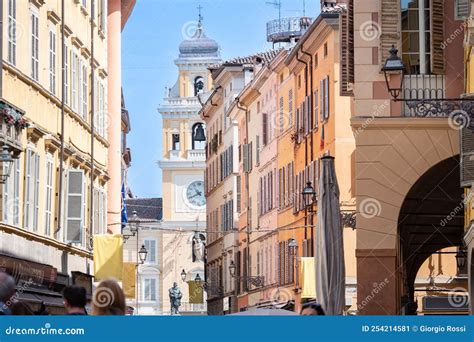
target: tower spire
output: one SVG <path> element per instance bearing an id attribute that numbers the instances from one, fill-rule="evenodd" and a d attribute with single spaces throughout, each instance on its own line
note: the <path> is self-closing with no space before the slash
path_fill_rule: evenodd
<path id="1" fill-rule="evenodd" d="M 200 26 L 202 26 L 202 22 L 203 18 L 201 12 L 201 11 L 203 7 L 200 5 L 197 7 L 198 11 L 198 22 Z"/>

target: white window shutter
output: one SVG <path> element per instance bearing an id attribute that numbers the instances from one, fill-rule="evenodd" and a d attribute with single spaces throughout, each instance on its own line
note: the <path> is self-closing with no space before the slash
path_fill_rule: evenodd
<path id="1" fill-rule="evenodd" d="M 83 230 L 83 219 L 84 215 L 83 211 L 84 195 L 84 172 L 81 170 L 68 170 L 67 189 L 67 203 L 66 234 L 66 242 L 82 244 Z"/>

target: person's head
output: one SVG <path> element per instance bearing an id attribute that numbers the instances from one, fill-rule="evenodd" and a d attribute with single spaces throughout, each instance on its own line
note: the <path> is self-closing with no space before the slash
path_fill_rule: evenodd
<path id="1" fill-rule="evenodd" d="M 64 304 L 66 309 L 68 313 L 80 312 L 84 312 L 87 301 L 87 296 L 86 289 L 81 286 L 68 286 L 63 290 L 63 294 Z"/>
<path id="2" fill-rule="evenodd" d="M 15 281 L 12 277 L 5 273 L 1 272 L 0 273 L 0 301 L 4 303 L 6 303 L 10 301 L 14 295 L 15 293 L 16 286 Z"/>
<path id="3" fill-rule="evenodd" d="M 124 293 L 117 281 L 111 279 L 102 281 L 97 287 L 94 293 L 92 303 L 92 315 L 125 315 L 126 310 L 126 306 L 125 297 Z"/>
<path id="4" fill-rule="evenodd" d="M 176 288 L 178 286 L 176 282 L 173 283 L 173 288 Z"/>
<path id="5" fill-rule="evenodd" d="M 316 303 L 312 302 L 311 303 L 307 303 L 302 306 L 301 312 L 300 314 L 304 316 L 319 315 L 325 315 L 324 311 L 320 305 Z"/>

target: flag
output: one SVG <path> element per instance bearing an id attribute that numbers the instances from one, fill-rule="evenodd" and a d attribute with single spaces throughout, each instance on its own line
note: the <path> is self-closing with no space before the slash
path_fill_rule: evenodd
<path id="1" fill-rule="evenodd" d="M 203 304 L 204 300 L 203 295 L 203 289 L 201 285 L 199 284 L 202 282 L 190 281 L 188 282 L 189 290 L 189 303 L 192 304 Z"/>
<path id="2" fill-rule="evenodd" d="M 325 131 L 324 126 L 323 124 L 321 134 L 320 148 L 322 151 L 325 147 Z"/>
<path id="3" fill-rule="evenodd" d="M 128 216 L 126 204 L 125 199 L 125 184 L 123 181 L 121 192 L 122 200 L 121 205 L 122 203 L 121 212 L 121 221 L 122 227 L 123 229 L 126 225 L 128 221 Z"/>
<path id="4" fill-rule="evenodd" d="M 301 257 L 301 273 L 302 283 L 301 281 L 302 287 L 301 298 L 316 298 L 316 285 L 315 258 L 313 257 Z"/>
<path id="5" fill-rule="evenodd" d="M 124 264 L 123 262 L 123 281 L 122 279 L 123 290 L 126 298 L 135 298 L 136 284 L 136 264 L 134 263 L 125 262 Z"/>
<path id="6" fill-rule="evenodd" d="M 114 235 L 109 234 L 105 235 L 94 235 L 93 240 L 94 252 L 93 250 L 94 272 L 95 281 L 99 281 L 110 278 L 114 278 L 120 281 L 123 276 L 123 239 L 122 235 Z"/>

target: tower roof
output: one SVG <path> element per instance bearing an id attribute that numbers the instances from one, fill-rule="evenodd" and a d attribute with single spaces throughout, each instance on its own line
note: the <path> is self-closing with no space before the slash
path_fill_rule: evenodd
<path id="1" fill-rule="evenodd" d="M 199 13 L 199 18 L 196 30 L 190 38 L 185 40 L 180 44 L 179 49 L 180 53 L 180 57 L 219 57 L 219 44 L 214 40 L 206 36 L 202 23 L 202 17 Z"/>

